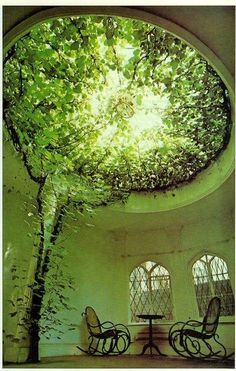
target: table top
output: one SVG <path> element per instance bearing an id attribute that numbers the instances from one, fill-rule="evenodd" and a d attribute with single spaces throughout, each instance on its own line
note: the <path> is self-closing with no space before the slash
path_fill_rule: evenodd
<path id="1" fill-rule="evenodd" d="M 141 314 L 137 315 L 138 318 L 143 319 L 161 319 L 165 316 L 164 315 L 152 314 Z"/>

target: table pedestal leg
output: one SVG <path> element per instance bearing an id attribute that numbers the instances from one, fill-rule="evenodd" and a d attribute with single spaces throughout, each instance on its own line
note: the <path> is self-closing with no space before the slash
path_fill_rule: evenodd
<path id="1" fill-rule="evenodd" d="M 149 319 L 149 342 L 145 345 L 144 346 L 141 354 L 139 355 L 143 355 L 147 349 L 148 348 L 150 348 L 150 353 L 152 356 L 152 348 L 154 348 L 157 352 L 158 354 L 162 356 L 166 356 L 165 354 L 161 353 L 157 345 L 153 343 L 152 328 L 152 319 Z"/>
<path id="2" fill-rule="evenodd" d="M 154 348 L 157 352 L 158 354 L 162 356 L 166 356 L 166 354 L 163 354 L 159 349 L 157 345 L 153 343 L 152 344 L 148 343 L 149 344 L 144 345 L 142 352 L 140 355 L 143 355 L 149 347 L 150 349 L 150 354 L 153 355 L 152 348 Z"/>

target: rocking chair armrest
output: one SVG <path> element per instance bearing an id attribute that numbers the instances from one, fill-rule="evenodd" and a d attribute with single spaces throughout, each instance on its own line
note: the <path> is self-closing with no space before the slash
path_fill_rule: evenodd
<path id="1" fill-rule="evenodd" d="M 202 326 L 202 322 L 193 320 L 188 320 L 190 321 L 184 322 L 180 321 L 175 323 L 170 327 L 169 331 L 169 335 L 170 335 L 176 331 L 180 331 L 180 332 L 188 328 L 188 329 L 194 327 L 198 327 Z"/>
<path id="2" fill-rule="evenodd" d="M 111 329 L 119 331 L 127 332 L 130 337 L 130 333 L 128 329 L 125 325 L 118 323 L 119 324 L 115 324 L 110 321 L 106 321 L 100 324 L 100 325 L 102 329 L 107 330 Z"/>
<path id="3" fill-rule="evenodd" d="M 182 330 L 186 328 L 187 327 L 199 327 L 203 325 L 203 323 L 199 321 L 195 320 L 190 320 L 186 322 L 185 322 L 183 326 L 182 325 Z"/>
<path id="4" fill-rule="evenodd" d="M 117 327 L 110 321 L 106 321 L 100 324 L 100 326 L 104 329 L 114 329 Z"/>
<path id="5" fill-rule="evenodd" d="M 188 320 L 190 321 L 185 322 L 184 326 L 190 326 L 197 327 L 202 326 L 202 322 L 192 319 Z"/>
<path id="6" fill-rule="evenodd" d="M 129 334 L 130 335 L 129 329 L 124 325 L 120 323 L 116 324 L 115 323 L 115 327 L 118 331 L 119 330 L 123 331 Z"/>
<path id="7" fill-rule="evenodd" d="M 170 327 L 169 332 L 170 335 L 173 331 L 179 330 L 178 329 L 182 328 L 185 323 L 181 321 L 175 323 Z"/>

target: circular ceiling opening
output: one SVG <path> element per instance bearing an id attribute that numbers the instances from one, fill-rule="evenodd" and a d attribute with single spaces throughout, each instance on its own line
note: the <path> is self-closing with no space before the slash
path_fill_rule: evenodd
<path id="1" fill-rule="evenodd" d="M 231 127 L 231 109 L 228 91 L 222 80 L 208 62 L 195 50 L 174 36 L 155 25 L 136 20 L 113 16 L 75 16 L 54 19 L 35 26 L 9 49 L 5 57 L 4 72 L 4 95 L 5 103 L 4 116 L 7 128 L 12 126 L 21 140 L 33 173 L 37 176 L 43 171 L 49 174 L 78 174 L 95 182 L 104 182 L 116 191 L 125 193 L 147 191 L 147 192 L 172 190 L 189 183 L 201 172 L 217 161 L 229 142 Z"/>

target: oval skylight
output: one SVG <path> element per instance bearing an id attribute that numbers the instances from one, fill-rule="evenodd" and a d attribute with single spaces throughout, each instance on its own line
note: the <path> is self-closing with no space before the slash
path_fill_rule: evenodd
<path id="1" fill-rule="evenodd" d="M 223 82 L 210 65 L 193 49 L 175 37 L 156 26 L 139 21 L 118 17 L 92 16 L 60 18 L 46 22 L 35 27 L 8 51 L 4 72 L 4 98 L 8 102 L 5 119 L 14 123 L 14 127 L 22 138 L 35 175 L 39 169 L 52 174 L 75 173 L 98 181 L 102 178 L 107 184 L 126 191 L 145 191 L 169 189 L 191 181 L 201 171 L 215 161 L 228 144 L 231 127 L 230 106 L 228 92 Z"/>

